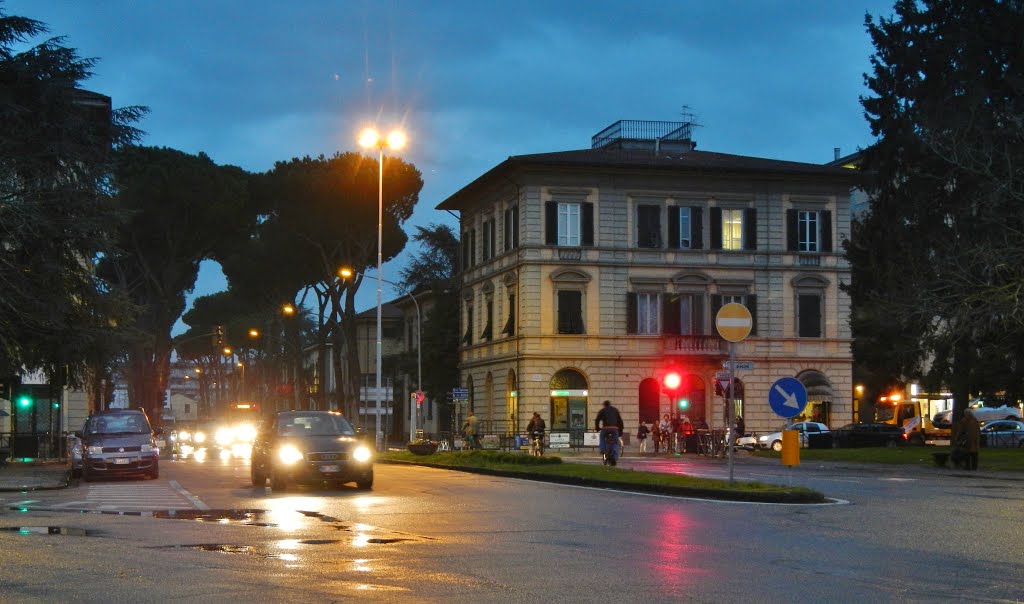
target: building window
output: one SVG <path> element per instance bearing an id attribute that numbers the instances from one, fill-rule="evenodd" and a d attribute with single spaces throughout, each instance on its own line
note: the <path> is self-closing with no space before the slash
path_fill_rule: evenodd
<path id="1" fill-rule="evenodd" d="M 743 249 L 743 212 L 739 209 L 722 209 L 722 249 L 725 250 L 739 250 Z"/>
<path id="2" fill-rule="evenodd" d="M 663 322 L 663 333 L 673 335 L 704 335 L 704 295 L 695 292 L 663 296 L 662 312 Z"/>
<path id="3" fill-rule="evenodd" d="M 757 248 L 757 239 L 756 208 L 738 209 L 722 208 L 716 207 L 711 209 L 710 223 L 711 233 L 711 249 L 732 250 L 753 250 Z"/>
<path id="4" fill-rule="evenodd" d="M 642 335 L 656 335 L 660 333 L 659 326 L 659 320 L 661 313 L 660 297 L 658 293 L 630 292 L 627 296 L 627 310 L 628 314 L 627 333 Z"/>
<path id="5" fill-rule="evenodd" d="M 513 206 L 506 209 L 504 213 L 504 251 L 509 251 L 519 246 L 519 232 L 518 223 L 519 219 L 518 212 L 518 206 Z"/>
<path id="6" fill-rule="evenodd" d="M 466 346 L 472 344 L 473 318 L 473 305 L 471 301 L 466 301 L 465 305 L 466 307 L 466 329 L 463 338 L 463 342 Z"/>
<path id="7" fill-rule="evenodd" d="M 559 334 L 584 334 L 584 328 L 582 306 L 582 291 L 574 290 L 559 290 L 557 293 L 557 328 Z"/>
<path id="8" fill-rule="evenodd" d="M 508 296 L 508 317 L 505 325 L 502 331 L 502 333 L 512 337 L 515 333 L 515 295 L 510 293 Z"/>
<path id="9" fill-rule="evenodd" d="M 185 404 L 184 405 L 184 412 L 186 415 L 191 413 L 191 404 L 187 403 Z"/>
<path id="10" fill-rule="evenodd" d="M 822 298 L 821 294 L 798 294 L 797 299 L 797 313 L 798 337 L 819 338 L 822 336 L 822 314 L 821 310 L 822 302 Z"/>
<path id="11" fill-rule="evenodd" d="M 496 223 L 493 218 L 482 223 L 482 260 L 486 261 L 492 258 L 496 255 Z"/>
<path id="12" fill-rule="evenodd" d="M 476 233 L 475 229 L 472 229 L 463 233 L 463 239 L 462 243 L 463 247 L 463 268 L 466 269 L 472 268 L 476 263 L 475 253 L 476 249 Z"/>
<path id="13" fill-rule="evenodd" d="M 699 249 L 703 246 L 702 239 L 702 208 L 696 207 L 690 207 L 670 206 L 669 211 L 669 247 L 675 249 Z"/>
<path id="14" fill-rule="evenodd" d="M 491 341 L 493 338 L 493 299 L 489 298 L 485 301 L 485 326 L 480 338 L 484 341 Z"/>
<path id="15" fill-rule="evenodd" d="M 584 202 L 546 202 L 545 207 L 546 219 L 545 230 L 545 244 L 570 247 L 593 246 L 593 204 Z"/>
<path id="16" fill-rule="evenodd" d="M 661 212 L 660 206 L 650 205 L 638 205 L 636 214 L 637 228 L 637 246 L 643 248 L 658 248 L 662 247 L 662 240 L 660 220 Z"/>
<path id="17" fill-rule="evenodd" d="M 826 210 L 791 209 L 787 211 L 787 247 L 788 251 L 804 253 L 832 252 L 831 212 Z"/>

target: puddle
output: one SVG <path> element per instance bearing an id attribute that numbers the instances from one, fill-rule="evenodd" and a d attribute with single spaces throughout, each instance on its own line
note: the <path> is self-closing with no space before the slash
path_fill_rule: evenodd
<path id="1" fill-rule="evenodd" d="M 231 523 L 236 523 L 253 526 L 274 527 L 278 525 L 261 520 L 268 511 L 259 509 L 222 509 L 220 510 L 177 510 L 157 511 L 153 512 L 153 517 L 163 519 L 189 520 L 198 522 Z"/>
<path id="2" fill-rule="evenodd" d="M 22 535 L 36 534 L 51 535 L 80 536 L 87 536 L 88 534 L 85 529 L 74 527 L 48 526 L 14 526 L 12 527 L 0 527 L 0 531 L 15 532 Z"/>
<path id="3" fill-rule="evenodd" d="M 378 544 L 387 544 L 401 542 L 406 541 L 410 541 L 413 539 L 405 538 L 371 538 L 366 540 L 367 543 Z"/>

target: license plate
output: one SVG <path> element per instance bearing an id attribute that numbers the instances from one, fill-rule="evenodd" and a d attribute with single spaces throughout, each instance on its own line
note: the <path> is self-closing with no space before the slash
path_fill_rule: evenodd
<path id="1" fill-rule="evenodd" d="M 129 458 L 115 458 L 114 463 L 118 465 L 122 465 L 131 463 L 131 459 Z"/>
<path id="2" fill-rule="evenodd" d="M 337 473 L 340 469 L 338 465 L 320 465 L 320 471 L 324 473 Z"/>

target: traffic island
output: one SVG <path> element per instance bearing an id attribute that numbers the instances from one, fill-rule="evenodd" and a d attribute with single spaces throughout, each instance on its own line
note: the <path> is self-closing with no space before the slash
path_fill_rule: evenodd
<path id="1" fill-rule="evenodd" d="M 383 463 L 417 465 L 442 469 L 579 486 L 672 496 L 761 503 L 818 504 L 828 502 L 822 493 L 802 487 L 789 487 L 753 482 L 738 482 L 694 477 L 579 464 L 563 464 L 561 458 L 556 456 L 531 457 L 525 454 L 485 451 L 437 453 L 433 455 L 419 456 L 404 452 L 390 452 L 379 457 L 377 461 Z"/>

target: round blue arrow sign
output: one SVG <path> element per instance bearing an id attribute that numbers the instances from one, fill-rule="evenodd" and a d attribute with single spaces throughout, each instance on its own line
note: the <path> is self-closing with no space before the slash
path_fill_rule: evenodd
<path id="1" fill-rule="evenodd" d="M 784 418 L 793 418 L 802 412 L 807 402 L 807 391 L 803 384 L 797 379 L 790 377 L 786 377 L 778 380 L 772 384 L 768 398 L 771 409 L 778 415 Z"/>

